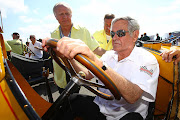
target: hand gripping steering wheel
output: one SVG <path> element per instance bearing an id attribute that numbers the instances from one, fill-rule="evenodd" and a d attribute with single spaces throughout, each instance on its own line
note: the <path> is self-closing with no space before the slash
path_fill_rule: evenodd
<path id="1" fill-rule="evenodd" d="M 95 76 L 99 78 L 105 86 L 102 85 L 97 83 L 94 83 L 90 81 L 83 78 L 83 76 L 82 72 L 78 73 L 76 73 L 71 63 L 67 58 L 63 57 L 61 57 L 61 61 L 55 54 L 55 53 L 52 48 L 57 46 L 57 40 L 53 39 L 49 39 L 47 42 L 47 45 L 51 47 L 50 48 L 49 51 L 52 57 L 57 63 L 60 67 L 61 65 L 62 69 L 64 69 L 66 73 L 70 75 L 72 81 L 74 77 L 76 82 L 79 86 L 83 86 L 95 94 L 105 99 L 109 100 L 113 100 L 114 98 L 118 100 L 122 97 L 121 96 L 117 88 L 117 87 L 105 71 L 101 68 L 95 64 L 95 62 L 90 59 L 86 56 L 81 54 L 78 54 L 73 58 L 79 62 L 92 72 Z M 106 89 L 109 89 L 110 91 L 114 96 L 106 94 L 100 91 L 93 88 L 92 86 L 99 87 Z"/>

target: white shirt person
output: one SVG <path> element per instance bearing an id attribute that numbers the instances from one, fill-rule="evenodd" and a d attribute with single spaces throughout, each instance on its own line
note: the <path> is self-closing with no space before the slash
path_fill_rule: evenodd
<path id="1" fill-rule="evenodd" d="M 30 54 L 30 58 L 39 59 L 43 57 L 42 44 L 42 43 L 36 40 L 35 35 L 30 35 L 30 38 L 31 42 L 29 44 L 29 48 L 33 53 Z"/>

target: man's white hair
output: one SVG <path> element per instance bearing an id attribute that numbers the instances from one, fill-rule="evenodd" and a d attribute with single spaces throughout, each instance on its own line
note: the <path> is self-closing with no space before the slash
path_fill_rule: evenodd
<path id="1" fill-rule="evenodd" d="M 64 2 L 58 2 L 60 3 L 56 3 L 53 8 L 53 11 L 55 15 L 55 11 L 56 7 L 61 6 L 63 6 L 69 9 L 72 15 L 72 8 L 69 6 L 70 5 Z"/>
<path id="2" fill-rule="evenodd" d="M 124 17 L 115 18 L 112 22 L 111 27 L 111 31 L 112 29 L 112 25 L 113 27 L 114 23 L 120 20 L 126 20 L 128 23 L 128 30 L 130 35 L 132 36 L 134 31 L 137 30 L 141 29 L 140 28 L 140 27 L 137 21 L 134 19 L 128 16 Z"/>

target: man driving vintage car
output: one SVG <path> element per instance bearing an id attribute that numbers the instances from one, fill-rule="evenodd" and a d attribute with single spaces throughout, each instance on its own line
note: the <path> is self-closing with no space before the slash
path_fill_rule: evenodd
<path id="1" fill-rule="evenodd" d="M 154 102 L 156 97 L 156 93 L 159 73 L 159 66 L 157 61 L 155 57 L 149 52 L 141 48 L 136 47 L 135 43 L 138 38 L 139 32 L 140 27 L 136 20 L 130 17 L 121 17 L 113 20 L 111 27 L 111 34 L 112 40 L 113 50 L 108 51 L 99 59 L 89 48 L 85 43 L 80 40 L 64 37 L 58 41 L 57 46 L 54 50 L 55 50 L 57 55 L 59 56 L 68 58 L 72 63 L 77 73 L 82 70 L 85 74 L 86 79 L 91 79 L 93 76 L 91 72 L 77 63 L 74 58 L 76 54 L 82 54 L 88 56 L 92 60 L 108 74 L 112 80 L 116 85 L 121 95 L 121 100 L 106 100 L 98 96 L 94 97 L 91 96 L 73 95 L 69 97 L 70 106 L 68 110 L 64 114 L 64 120 L 71 120 L 77 117 L 87 120 L 140 120 L 145 119 L 148 113 L 148 107 L 150 102 Z M 44 50 L 47 50 L 46 43 L 48 39 L 43 39 L 43 44 Z M 102 88 L 100 88 L 99 91 L 106 93 L 111 94 L 110 91 Z"/>

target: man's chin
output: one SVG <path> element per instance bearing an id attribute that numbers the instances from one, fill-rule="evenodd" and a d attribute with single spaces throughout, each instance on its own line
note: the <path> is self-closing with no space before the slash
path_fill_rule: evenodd
<path id="1" fill-rule="evenodd" d="M 117 47 L 113 47 L 114 52 L 115 51 L 118 51 L 118 48 Z"/>

